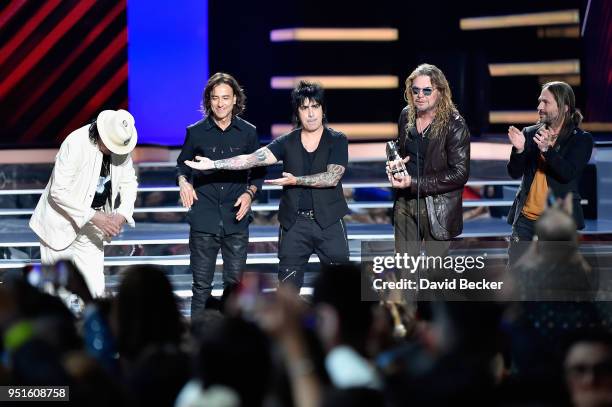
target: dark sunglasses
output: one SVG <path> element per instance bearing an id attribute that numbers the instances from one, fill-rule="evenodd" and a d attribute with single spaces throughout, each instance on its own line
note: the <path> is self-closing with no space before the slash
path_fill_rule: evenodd
<path id="1" fill-rule="evenodd" d="M 411 88 L 412 92 L 414 95 L 418 95 L 422 90 L 424 96 L 429 96 L 432 94 L 433 90 L 434 89 L 430 87 L 422 88 L 421 88 L 414 86 L 412 87 Z"/>

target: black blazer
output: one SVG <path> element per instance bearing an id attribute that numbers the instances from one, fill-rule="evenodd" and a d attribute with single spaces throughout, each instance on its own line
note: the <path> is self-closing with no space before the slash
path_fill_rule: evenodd
<path id="1" fill-rule="evenodd" d="M 579 230 L 584 228 L 584 215 L 580 204 L 581 198 L 577 188 L 583 171 L 591 157 L 593 146 L 593 139 L 590 133 L 586 132 L 576 126 L 565 135 L 560 137 L 555 145 L 543 154 L 546 164 L 545 172 L 549 189 L 555 198 L 564 198 L 570 191 L 573 195 L 573 217 Z M 537 169 L 537 162 L 540 151 L 532 138 L 542 125 L 538 124 L 523 129 L 522 131 L 525 136 L 525 149 L 520 155 L 513 146 L 507 167 L 508 173 L 514 179 L 524 177 L 508 216 L 508 223 L 513 226 L 522 211 Z"/>

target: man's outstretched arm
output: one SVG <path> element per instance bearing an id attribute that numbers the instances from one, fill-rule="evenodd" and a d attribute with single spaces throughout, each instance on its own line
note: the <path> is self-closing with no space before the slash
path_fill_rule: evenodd
<path id="1" fill-rule="evenodd" d="M 337 164 L 328 164 L 326 172 L 319 173 L 311 175 L 297 177 L 289 173 L 283 172 L 281 178 L 264 181 L 269 184 L 284 186 L 297 185 L 315 188 L 324 188 L 335 187 L 342 177 L 345 171 L 345 167 Z"/>
<path id="2" fill-rule="evenodd" d="M 249 169 L 254 167 L 271 165 L 278 161 L 272 152 L 265 146 L 250 154 L 241 155 L 226 159 L 212 161 L 208 157 L 196 156 L 194 161 L 186 160 L 185 164 L 192 168 L 200 170 L 222 169 L 227 170 L 242 170 Z"/>
<path id="3" fill-rule="evenodd" d="M 318 188 L 335 187 L 342 177 L 345 171 L 345 167 L 335 164 L 328 164 L 326 172 L 304 176 L 300 176 L 296 177 L 297 185 L 308 186 Z"/>

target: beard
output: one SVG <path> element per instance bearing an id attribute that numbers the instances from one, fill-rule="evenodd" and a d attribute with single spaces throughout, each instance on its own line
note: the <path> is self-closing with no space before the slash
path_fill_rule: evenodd
<path id="1" fill-rule="evenodd" d="M 415 103 L 413 103 L 413 108 L 414 106 L 415 113 L 423 113 L 431 111 L 435 111 L 436 105 L 434 104 L 427 104 L 423 106 L 419 106 Z"/>
<path id="2" fill-rule="evenodd" d="M 547 113 L 544 116 L 539 119 L 539 123 L 541 123 L 547 126 L 548 127 L 557 127 L 557 125 L 561 123 L 561 119 L 562 119 L 560 114 L 555 115 Z"/>

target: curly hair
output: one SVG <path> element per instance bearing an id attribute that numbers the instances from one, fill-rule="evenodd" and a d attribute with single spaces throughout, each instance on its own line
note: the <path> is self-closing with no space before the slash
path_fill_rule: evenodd
<path id="1" fill-rule="evenodd" d="M 209 78 L 203 93 L 200 110 L 205 116 L 209 116 L 211 113 L 210 95 L 215 87 L 221 84 L 225 84 L 231 87 L 236 98 L 236 104 L 233 106 L 232 115 L 235 116 L 243 113 L 246 107 L 246 96 L 243 89 L 240 86 L 236 79 L 231 75 L 226 73 L 218 72 Z"/>
<path id="2" fill-rule="evenodd" d="M 416 126 L 416 114 L 413 99 L 411 95 L 412 84 L 416 77 L 421 76 L 429 76 L 433 87 L 438 90 L 439 94 L 436 103 L 436 114 L 431 126 L 431 137 L 438 137 L 447 128 L 452 117 L 458 114 L 457 108 L 452 101 L 452 94 L 447 79 L 440 69 L 433 65 L 429 64 L 421 64 L 409 75 L 405 82 L 405 87 L 404 98 L 408 105 L 408 127 Z"/>

